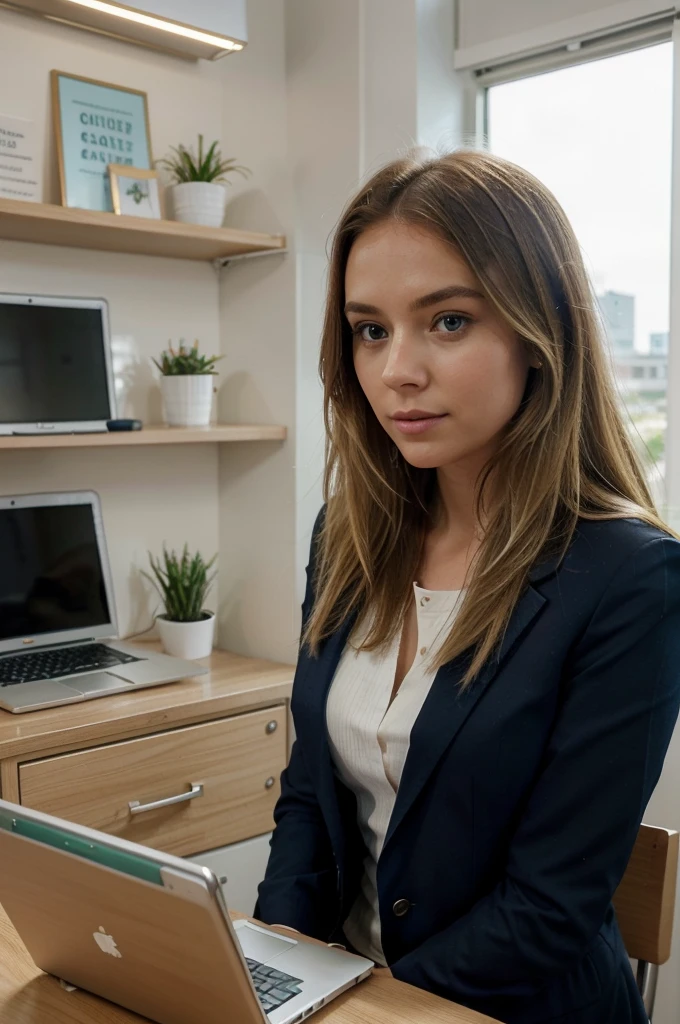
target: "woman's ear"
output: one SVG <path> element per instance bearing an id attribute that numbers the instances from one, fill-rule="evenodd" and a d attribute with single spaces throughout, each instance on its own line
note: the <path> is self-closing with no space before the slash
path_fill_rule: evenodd
<path id="1" fill-rule="evenodd" d="M 529 368 L 538 369 L 542 368 L 543 364 L 538 351 L 525 339 L 520 336 L 520 340 L 525 349 L 525 352 L 527 356 Z"/>
<path id="2" fill-rule="evenodd" d="M 538 353 L 525 342 L 528 359 L 528 364 L 530 368 L 539 369 L 544 365 Z"/>

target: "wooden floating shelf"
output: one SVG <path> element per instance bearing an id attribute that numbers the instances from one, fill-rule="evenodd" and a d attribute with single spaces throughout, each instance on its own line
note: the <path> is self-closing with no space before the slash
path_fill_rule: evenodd
<path id="1" fill-rule="evenodd" d="M 3 198 L 0 202 L 0 239 L 73 247 L 104 251 L 205 261 L 285 249 L 286 236 L 264 234 L 229 228 L 213 228 L 174 221 L 134 217 Z"/>
<path id="2" fill-rule="evenodd" d="M 171 428 L 164 426 L 153 426 L 137 431 L 127 431 L 100 433 L 9 436 L 0 436 L 0 449 L 5 450 L 59 448 L 114 447 L 184 444 L 285 440 L 287 433 L 286 427 L 278 426 L 236 424 L 191 428 Z"/>

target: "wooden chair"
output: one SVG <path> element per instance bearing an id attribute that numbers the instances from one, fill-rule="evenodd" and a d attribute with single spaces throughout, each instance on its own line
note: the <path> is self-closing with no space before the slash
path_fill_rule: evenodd
<path id="1" fill-rule="evenodd" d="M 626 872 L 614 896 L 614 903 L 620 928 L 628 955 L 637 962 L 637 982 L 650 1022 L 652 1017 L 659 966 L 670 959 L 678 864 L 679 832 L 642 824 Z"/>

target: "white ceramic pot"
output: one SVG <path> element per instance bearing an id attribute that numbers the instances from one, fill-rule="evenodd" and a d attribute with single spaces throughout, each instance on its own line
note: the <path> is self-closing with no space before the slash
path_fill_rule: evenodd
<path id="1" fill-rule="evenodd" d="M 222 227 L 226 203 L 226 189 L 222 184 L 207 182 L 185 182 L 173 186 L 172 190 L 173 196 L 174 218 L 178 221 L 214 227 Z"/>
<path id="2" fill-rule="evenodd" d="M 158 616 L 156 620 L 164 650 L 167 654 L 180 658 L 192 660 L 208 657 L 212 651 L 215 625 L 215 614 L 205 611 L 206 618 L 195 622 L 176 622 L 168 620 L 162 615 Z"/>
<path id="3" fill-rule="evenodd" d="M 199 426 L 208 426 L 210 422 L 214 382 L 214 374 L 196 374 L 192 375 L 170 375 L 161 377 L 161 383 L 165 421 L 168 426 L 184 427 Z"/>

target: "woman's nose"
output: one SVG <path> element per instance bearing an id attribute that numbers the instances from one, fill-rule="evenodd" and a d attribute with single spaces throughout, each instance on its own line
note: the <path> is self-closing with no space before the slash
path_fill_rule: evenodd
<path id="1" fill-rule="evenodd" d="M 388 349 L 387 358 L 382 375 L 383 383 L 390 388 L 397 389 L 410 385 L 421 387 L 427 382 L 428 375 L 421 346 L 417 343 L 416 339 L 404 333 L 400 334 L 395 333 Z"/>

